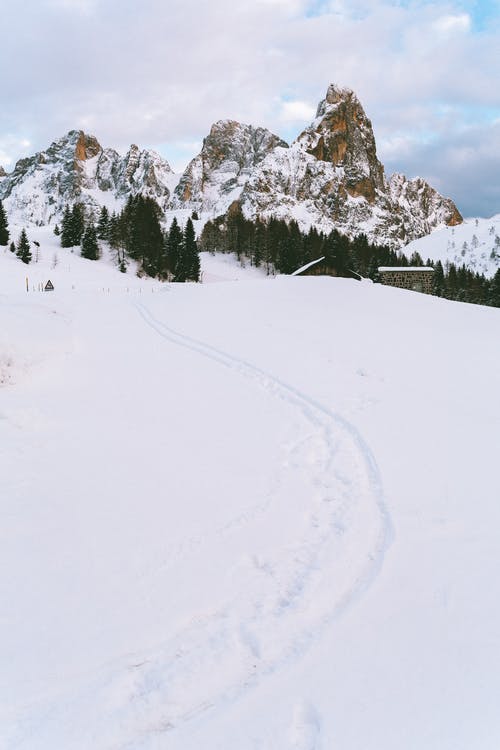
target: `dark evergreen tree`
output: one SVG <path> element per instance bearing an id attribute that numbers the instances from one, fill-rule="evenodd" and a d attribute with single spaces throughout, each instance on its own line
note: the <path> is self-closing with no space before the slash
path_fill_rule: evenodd
<path id="1" fill-rule="evenodd" d="M 73 243 L 73 238 L 71 216 L 71 211 L 70 206 L 66 205 L 64 210 L 63 217 L 61 223 L 61 235 L 60 233 L 62 247 L 72 247 Z"/>
<path id="2" fill-rule="evenodd" d="M 437 261 L 434 265 L 433 284 L 433 293 L 437 296 L 443 296 L 445 287 L 444 274 L 443 267 L 441 261 Z"/>
<path id="3" fill-rule="evenodd" d="M 102 206 L 97 226 L 97 237 L 102 240 L 108 240 L 109 228 L 109 220 L 110 222 L 109 212 L 106 206 Z"/>
<path id="4" fill-rule="evenodd" d="M 17 257 L 21 259 L 23 263 L 29 264 L 32 259 L 29 240 L 28 239 L 24 228 L 23 228 L 18 241 L 16 253 Z"/>
<path id="5" fill-rule="evenodd" d="M 97 260 L 99 257 L 99 246 L 98 246 L 96 230 L 94 226 L 90 224 L 85 231 L 81 243 L 81 253 L 82 257 L 92 260 Z"/>
<path id="6" fill-rule="evenodd" d="M 56 224 L 54 228 L 54 235 L 59 236 L 60 234 L 60 230 L 58 224 Z"/>
<path id="7" fill-rule="evenodd" d="M 496 307 L 500 307 L 500 269 L 498 269 L 495 275 L 491 281 L 489 287 L 488 300 L 488 304 Z"/>
<path id="8" fill-rule="evenodd" d="M 120 218 L 115 214 L 117 213 L 112 213 L 108 220 L 107 237 L 108 241 L 110 245 L 113 249 L 118 250 L 123 247 L 122 235 L 121 231 L 120 222 Z"/>
<path id="9" fill-rule="evenodd" d="M 12 253 L 16 253 L 16 246 L 14 242 L 12 241 L 10 244 L 9 248 Z"/>
<path id="10" fill-rule="evenodd" d="M 183 240 L 181 256 L 181 274 L 185 277 L 179 280 L 187 281 L 187 280 L 199 282 L 200 276 L 200 261 L 196 238 L 192 220 L 188 217 L 183 235 Z"/>
<path id="11" fill-rule="evenodd" d="M 0 199 L 0 246 L 7 246 L 9 241 L 9 235 L 7 216 L 3 205 Z"/>
<path id="12" fill-rule="evenodd" d="M 85 220 L 84 207 L 82 203 L 75 203 L 71 212 L 71 224 L 72 244 L 73 246 L 81 244 L 82 238 L 85 231 Z"/>
<path id="13" fill-rule="evenodd" d="M 457 299 L 458 285 L 457 272 L 456 267 L 452 262 L 448 266 L 445 281 L 445 294 L 446 298 L 453 300 Z"/>
<path id="14" fill-rule="evenodd" d="M 423 266 L 423 260 L 420 255 L 417 251 L 414 251 L 411 256 L 409 262 L 410 266 Z"/>
<path id="15" fill-rule="evenodd" d="M 259 221 L 256 227 L 254 237 L 253 257 L 252 259 L 253 265 L 258 268 L 262 263 L 266 254 L 266 238 L 265 225 Z"/>
<path id="16" fill-rule="evenodd" d="M 183 235 L 176 218 L 174 217 L 167 236 L 166 245 L 166 260 L 168 276 L 172 281 L 178 281 L 177 277 L 180 271 L 179 265 L 182 251 L 183 241 Z"/>
<path id="17" fill-rule="evenodd" d="M 153 199 L 139 195 L 129 199 L 121 217 L 121 233 L 124 240 L 125 247 L 130 256 L 141 263 L 141 270 L 149 276 L 160 276 L 164 267 L 164 245 L 162 232 L 159 219 L 162 211 Z"/>

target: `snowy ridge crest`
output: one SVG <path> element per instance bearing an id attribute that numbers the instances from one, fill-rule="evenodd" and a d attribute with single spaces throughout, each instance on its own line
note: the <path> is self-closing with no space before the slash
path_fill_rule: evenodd
<path id="1" fill-rule="evenodd" d="M 18 162 L 12 173 L 0 178 L 0 194 L 12 219 L 18 223 L 43 225 L 58 220 L 66 203 L 81 201 L 94 213 L 104 204 L 109 208 L 120 208 L 127 197 L 139 193 L 154 198 L 165 212 L 198 211 L 204 220 L 225 214 L 233 203 L 239 202 L 245 217 L 266 219 L 272 216 L 297 221 L 304 231 L 314 225 L 325 232 L 335 228 L 351 236 L 364 232 L 371 241 L 400 247 L 437 229 L 461 224 L 462 218 L 452 199 L 443 197 L 421 178 L 408 179 L 401 174 L 386 178 L 383 165 L 378 158 L 372 126 L 355 92 L 331 84 L 318 106 L 315 120 L 290 145 L 267 129 L 226 119 L 214 123 L 198 155 L 193 158 L 182 175 L 175 175 L 166 160 L 152 150 L 141 150 L 134 144 L 123 158 L 113 149 L 101 147 L 95 137 L 74 129 L 53 144 L 45 151 Z"/>
<path id="2" fill-rule="evenodd" d="M 4 177 L 0 184 L 0 195 L 12 221 L 21 224 L 32 224 L 40 226 L 58 221 L 66 205 L 81 201 L 90 213 L 99 211 L 104 204 L 110 207 L 121 206 L 123 198 L 140 193 L 154 198 L 165 208 L 172 192 L 173 173 L 169 163 L 152 150 L 140 151 L 137 146 L 132 145 L 124 158 L 111 148 L 103 149 L 95 137 L 74 129 L 61 138 L 53 142 L 47 150 L 18 161 L 12 173 Z"/>

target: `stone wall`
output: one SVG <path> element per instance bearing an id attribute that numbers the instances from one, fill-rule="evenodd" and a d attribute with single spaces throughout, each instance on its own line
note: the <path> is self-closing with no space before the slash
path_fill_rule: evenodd
<path id="1" fill-rule="evenodd" d="M 425 293 L 432 294 L 433 290 L 433 278 L 434 274 L 433 270 L 416 270 L 399 269 L 395 270 L 383 270 L 379 271 L 380 281 L 383 284 Z"/>

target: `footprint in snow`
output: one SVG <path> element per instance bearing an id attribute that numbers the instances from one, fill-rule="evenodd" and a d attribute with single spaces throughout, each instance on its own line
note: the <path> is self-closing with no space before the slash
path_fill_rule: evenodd
<path id="1" fill-rule="evenodd" d="M 315 708 L 306 701 L 301 701 L 296 704 L 294 709 L 292 721 L 289 732 L 289 736 L 292 750 L 320 750 L 320 744 L 321 723 L 320 718 Z"/>

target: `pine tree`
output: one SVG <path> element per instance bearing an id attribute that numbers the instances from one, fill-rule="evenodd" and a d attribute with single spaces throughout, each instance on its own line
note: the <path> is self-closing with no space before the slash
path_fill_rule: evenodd
<path id="1" fill-rule="evenodd" d="M 29 242 L 24 227 L 18 241 L 16 255 L 21 259 L 23 263 L 29 264 L 32 259 Z"/>
<path id="2" fill-rule="evenodd" d="M 166 243 L 166 263 L 169 276 L 173 281 L 182 280 L 177 278 L 181 270 L 179 266 L 182 252 L 183 240 L 182 232 L 175 217 L 174 217 L 167 236 Z"/>
<path id="3" fill-rule="evenodd" d="M 490 283 L 489 293 L 488 298 L 488 302 L 491 306 L 500 307 L 500 269 L 498 269 Z"/>
<path id="4" fill-rule="evenodd" d="M 59 236 L 60 234 L 60 230 L 58 224 L 56 224 L 54 228 L 54 234 L 55 236 Z"/>
<path id="5" fill-rule="evenodd" d="M 109 228 L 109 213 L 107 207 L 103 206 L 101 210 L 98 222 L 97 229 L 97 237 L 102 240 L 108 240 Z"/>
<path id="6" fill-rule="evenodd" d="M 72 246 L 80 245 L 85 229 L 85 220 L 84 207 L 82 203 L 75 203 L 71 212 L 71 224 Z"/>
<path id="7" fill-rule="evenodd" d="M 164 267 L 164 240 L 159 219 L 162 211 L 153 199 L 138 195 L 129 199 L 120 216 L 121 232 L 126 250 L 131 257 L 141 262 L 142 271 L 150 276 L 162 275 Z"/>
<path id="8" fill-rule="evenodd" d="M 81 253 L 82 257 L 92 260 L 97 260 L 99 257 L 99 249 L 97 240 L 96 229 L 91 223 L 87 228 L 83 236 L 81 244 Z"/>
<path id="9" fill-rule="evenodd" d="M 200 262 L 198 249 L 192 220 L 189 217 L 184 230 L 183 239 L 182 251 L 185 280 L 189 280 L 198 282 L 200 278 Z"/>
<path id="10" fill-rule="evenodd" d="M 442 265 L 441 261 L 437 261 L 434 265 L 433 284 L 433 294 L 440 297 L 443 296 L 445 285 L 443 265 Z"/>
<path id="11" fill-rule="evenodd" d="M 61 246 L 67 248 L 72 247 L 73 243 L 72 223 L 71 216 L 71 211 L 68 205 L 66 205 L 64 210 L 63 217 L 61 223 Z"/>
<path id="12" fill-rule="evenodd" d="M 8 223 L 6 213 L 1 200 L 0 201 L 0 245 L 4 246 L 8 246 L 9 238 Z"/>
<path id="13" fill-rule="evenodd" d="M 12 253 L 16 253 L 16 246 L 14 242 L 12 241 L 10 244 L 9 249 Z"/>

